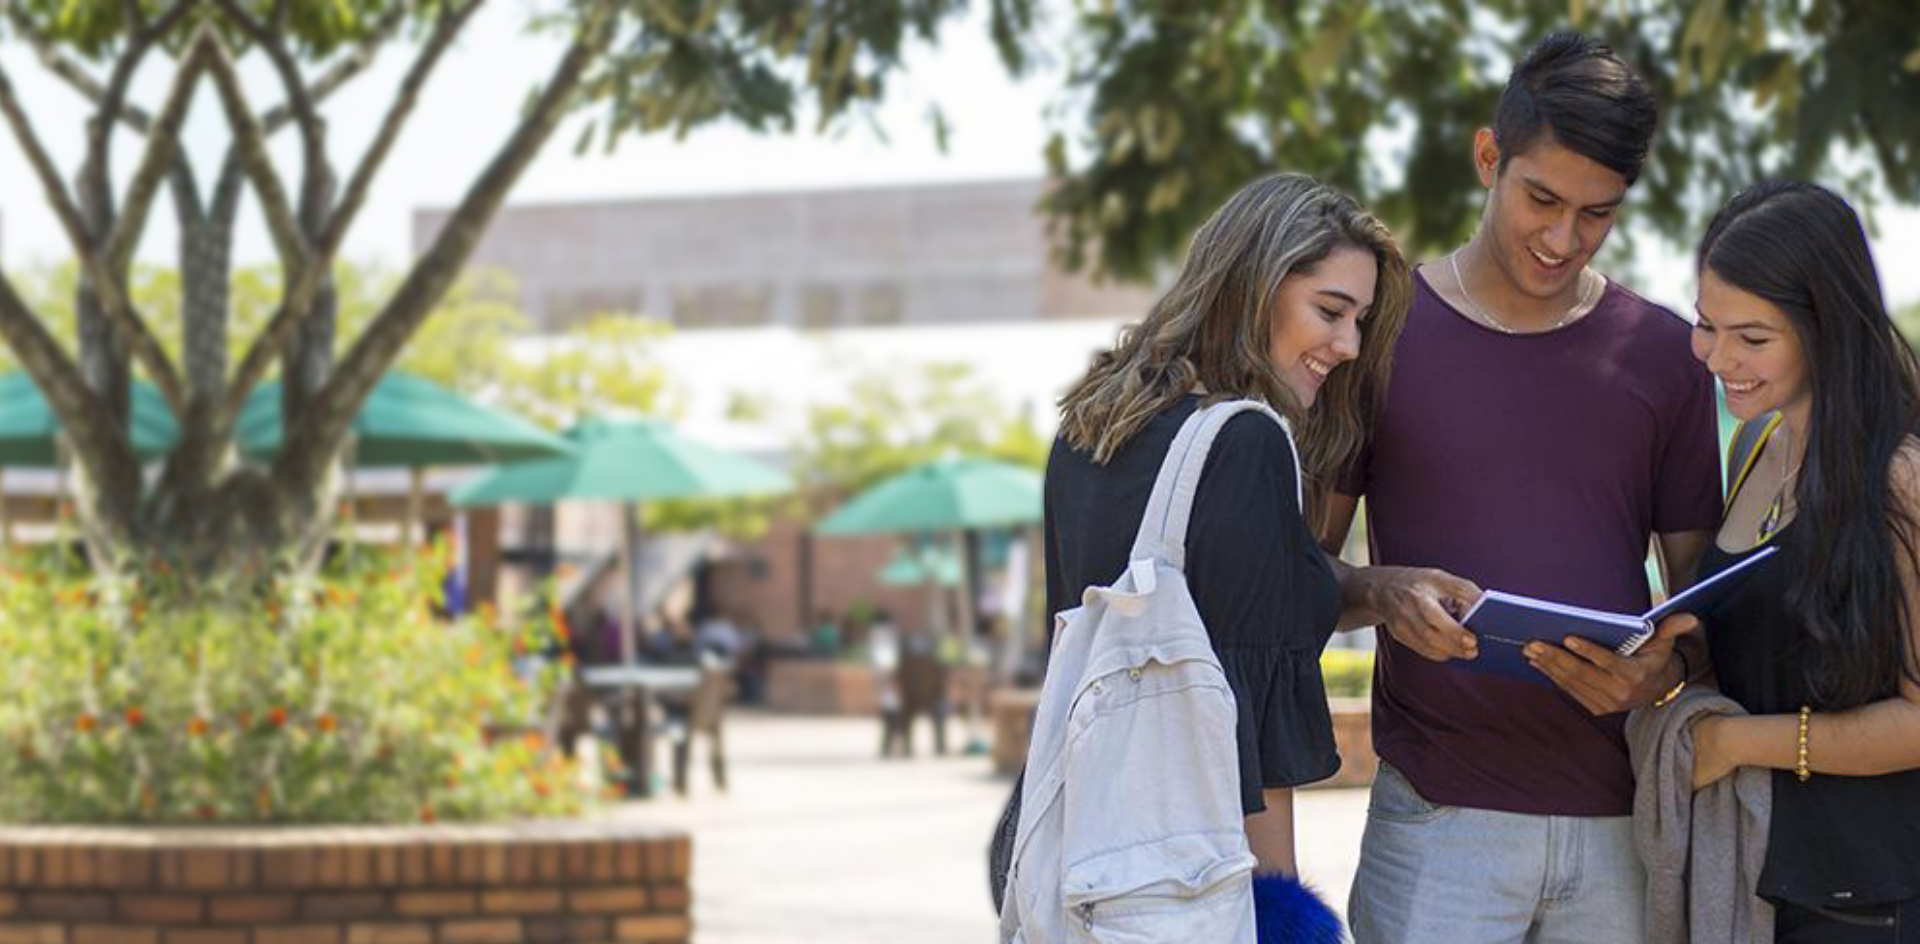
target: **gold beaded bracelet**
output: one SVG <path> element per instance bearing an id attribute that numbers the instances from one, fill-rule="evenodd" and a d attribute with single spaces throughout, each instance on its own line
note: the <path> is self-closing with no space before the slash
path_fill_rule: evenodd
<path id="1" fill-rule="evenodd" d="M 1803 705 L 1799 712 L 1798 719 L 1797 754 L 1795 774 L 1801 783 L 1810 780 L 1811 772 L 1809 766 L 1809 726 L 1811 710 L 1809 705 Z"/>

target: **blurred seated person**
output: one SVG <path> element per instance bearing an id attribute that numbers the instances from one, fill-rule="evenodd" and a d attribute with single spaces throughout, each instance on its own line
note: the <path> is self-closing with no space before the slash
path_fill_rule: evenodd
<path id="1" fill-rule="evenodd" d="M 732 663 L 741 653 L 746 642 L 739 626 L 722 611 L 715 608 L 697 622 L 693 640 L 695 648 L 702 654 L 712 653 Z"/>
<path id="2" fill-rule="evenodd" d="M 678 618 L 663 605 L 653 613 L 651 628 L 641 655 L 641 661 L 650 663 L 674 665 L 690 665 L 698 662 L 698 654 L 693 632 L 685 619 Z"/>
<path id="3" fill-rule="evenodd" d="M 867 639 L 867 653 L 874 672 L 877 699 L 882 725 L 882 758 L 891 756 L 897 744 L 904 748 L 906 735 L 899 677 L 900 639 L 887 611 L 879 610 L 875 614 Z"/>
<path id="4" fill-rule="evenodd" d="M 901 702 L 898 722 L 901 754 L 912 757 L 912 725 L 917 717 L 926 716 L 933 724 L 936 753 L 943 756 L 947 753 L 946 738 L 946 720 L 949 713 L 949 664 L 940 658 L 941 641 L 929 632 L 907 633 L 901 646 L 897 676 Z"/>
<path id="5" fill-rule="evenodd" d="M 835 657 L 839 654 L 842 642 L 842 628 L 830 610 L 822 609 L 818 613 L 809 635 L 810 646 L 814 654 L 825 657 Z"/>

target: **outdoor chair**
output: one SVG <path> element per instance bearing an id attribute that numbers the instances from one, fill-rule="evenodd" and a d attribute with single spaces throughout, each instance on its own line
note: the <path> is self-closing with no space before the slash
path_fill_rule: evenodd
<path id="1" fill-rule="evenodd" d="M 948 669 L 932 652 L 909 652 L 902 655 L 897 673 L 900 697 L 898 710 L 884 715 L 883 756 L 891 756 L 893 746 L 897 740 L 901 756 L 912 757 L 912 730 L 916 717 L 926 716 L 932 722 L 936 754 L 943 756 L 947 753 L 946 730 L 946 716 L 948 712 Z"/>
<path id="2" fill-rule="evenodd" d="M 696 736 L 705 735 L 708 744 L 709 760 L 715 784 L 722 791 L 728 790 L 723 735 L 725 710 L 733 690 L 733 666 L 727 661 L 709 658 L 703 660 L 700 682 L 682 703 L 667 702 L 667 735 L 672 744 L 674 791 L 683 796 L 687 794 L 692 747 Z"/>

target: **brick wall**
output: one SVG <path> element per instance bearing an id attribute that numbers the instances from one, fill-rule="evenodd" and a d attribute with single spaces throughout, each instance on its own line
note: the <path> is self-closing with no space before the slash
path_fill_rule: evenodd
<path id="1" fill-rule="evenodd" d="M 492 827 L 218 829 L 0 828 L 0 944 L 567 944 L 591 942 L 691 942 L 690 839 L 683 834 L 603 822 L 571 821 Z"/>
<path id="2" fill-rule="evenodd" d="M 742 559 L 757 559 L 760 565 L 751 568 L 741 563 L 716 567 L 711 588 L 716 606 L 759 629 L 769 643 L 802 641 L 816 614 L 823 609 L 842 619 L 852 606 L 863 603 L 888 610 L 900 631 L 922 631 L 928 623 L 929 597 L 922 587 L 887 587 L 878 582 L 878 574 L 896 554 L 902 539 L 892 535 L 857 537 L 816 537 L 812 538 L 810 599 L 813 612 L 802 617 L 800 611 L 802 525 L 791 518 L 776 519 L 762 538 L 747 543 Z"/>

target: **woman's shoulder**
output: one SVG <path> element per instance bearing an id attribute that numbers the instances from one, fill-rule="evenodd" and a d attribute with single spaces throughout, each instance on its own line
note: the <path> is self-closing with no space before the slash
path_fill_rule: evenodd
<path id="1" fill-rule="evenodd" d="M 1214 442 L 1214 454 L 1226 453 L 1256 455 L 1282 460 L 1291 463 L 1295 448 L 1292 436 L 1286 427 L 1262 411 L 1248 410 L 1232 417 L 1223 425 Z"/>

